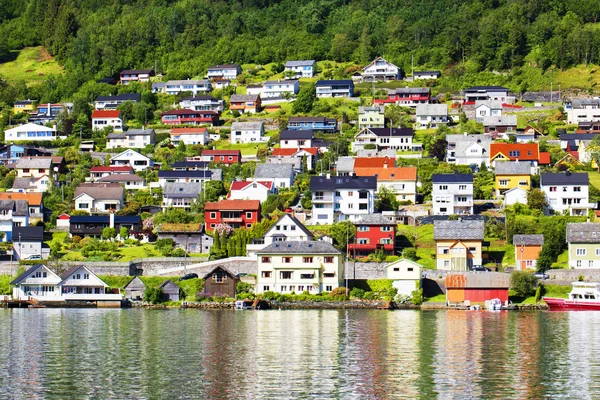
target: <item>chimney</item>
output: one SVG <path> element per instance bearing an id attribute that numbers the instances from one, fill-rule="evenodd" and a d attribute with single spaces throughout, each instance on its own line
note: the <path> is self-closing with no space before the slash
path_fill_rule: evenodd
<path id="1" fill-rule="evenodd" d="M 327 173 L 326 176 L 327 179 L 330 179 L 331 178 L 331 174 L 329 173 Z"/>
<path id="2" fill-rule="evenodd" d="M 47 105 L 47 114 L 45 115 L 50 116 L 51 116 L 51 105 L 49 102 Z"/>
<path id="3" fill-rule="evenodd" d="M 387 159 L 384 161 L 383 168 L 387 169 L 388 167 L 388 161 Z"/>
<path id="4" fill-rule="evenodd" d="M 115 226 L 115 219 L 114 212 L 111 210 L 109 214 L 109 226 L 110 228 L 114 228 Z"/>

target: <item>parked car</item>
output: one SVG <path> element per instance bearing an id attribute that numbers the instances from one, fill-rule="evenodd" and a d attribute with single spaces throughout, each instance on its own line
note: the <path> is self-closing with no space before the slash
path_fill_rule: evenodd
<path id="1" fill-rule="evenodd" d="M 541 280 L 545 280 L 550 278 L 550 276 L 548 274 L 544 273 L 535 273 L 534 276 L 539 279 Z"/>
<path id="2" fill-rule="evenodd" d="M 198 274 L 194 273 L 189 273 L 179 278 L 179 281 L 187 280 L 191 279 L 198 278 Z"/>
<path id="3" fill-rule="evenodd" d="M 488 268 L 481 266 L 474 266 L 472 269 L 472 271 L 485 272 L 489 272 L 492 271 Z"/>
<path id="4" fill-rule="evenodd" d="M 42 259 L 41 255 L 33 255 L 29 256 L 26 260 L 40 260 Z"/>

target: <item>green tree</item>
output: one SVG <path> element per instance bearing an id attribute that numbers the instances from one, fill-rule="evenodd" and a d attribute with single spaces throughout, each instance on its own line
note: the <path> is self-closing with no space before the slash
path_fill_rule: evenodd
<path id="1" fill-rule="evenodd" d="M 106 240 L 109 240 L 115 238 L 117 235 L 116 229 L 115 228 L 107 227 L 102 230 L 102 238 Z"/>
<path id="2" fill-rule="evenodd" d="M 523 297 L 528 297 L 534 295 L 536 290 L 537 284 L 537 278 L 532 274 L 528 272 L 522 271 L 515 271 L 511 273 L 510 278 L 511 289 L 514 290 L 517 295 Z"/>
<path id="3" fill-rule="evenodd" d="M 159 304 L 163 302 L 164 298 L 164 293 L 162 289 L 158 287 L 147 287 L 144 292 L 143 297 L 144 301 L 153 304 Z"/>
<path id="4" fill-rule="evenodd" d="M 376 195 L 376 199 L 375 206 L 378 212 L 389 211 L 398 211 L 398 202 L 395 193 L 390 189 L 384 186 L 382 186 L 379 190 Z"/>
<path id="5" fill-rule="evenodd" d="M 535 209 L 542 210 L 546 208 L 548 204 L 545 194 L 541 189 L 533 188 L 528 192 L 527 197 L 527 203 L 530 208 Z"/>
<path id="6" fill-rule="evenodd" d="M 356 226 L 352 222 L 348 221 L 343 221 L 341 222 L 335 223 L 330 227 L 329 231 L 329 235 L 333 238 L 335 247 L 343 252 L 347 249 L 347 244 L 353 242 L 356 234 Z"/>
<path id="7" fill-rule="evenodd" d="M 121 239 L 127 239 L 129 236 L 129 230 L 127 227 L 123 226 L 120 229 L 119 235 Z"/>
<path id="8" fill-rule="evenodd" d="M 311 84 L 301 88 L 296 99 L 292 104 L 292 112 L 295 114 L 306 114 L 311 112 L 313 108 L 316 98 L 316 88 L 315 84 Z"/>

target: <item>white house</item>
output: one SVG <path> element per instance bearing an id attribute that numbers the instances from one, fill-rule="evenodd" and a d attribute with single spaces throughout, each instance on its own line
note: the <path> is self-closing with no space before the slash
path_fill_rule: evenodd
<path id="1" fill-rule="evenodd" d="M 363 80 L 368 81 L 384 80 L 385 81 L 393 80 L 397 80 L 401 79 L 401 71 L 397 66 L 386 60 L 381 57 L 378 57 L 363 69 L 362 76 Z"/>
<path id="2" fill-rule="evenodd" d="M 51 186 L 52 182 L 49 175 L 45 175 L 37 177 L 17 177 L 14 179 L 12 188 L 7 190 L 7 192 L 20 193 L 42 193 L 47 191 Z"/>
<path id="3" fill-rule="evenodd" d="M 386 266 L 386 278 L 392 280 L 392 286 L 397 289 L 399 294 L 411 296 L 413 291 L 414 291 L 421 287 L 422 273 L 423 265 L 408 259 L 403 258 L 391 263 Z"/>
<path id="4" fill-rule="evenodd" d="M 432 80 L 439 79 L 441 76 L 441 72 L 436 70 L 431 70 L 427 71 L 415 71 L 412 76 L 413 81 L 416 80 Z"/>
<path id="5" fill-rule="evenodd" d="M 101 130 L 107 127 L 112 127 L 115 132 L 121 132 L 123 129 L 123 121 L 121 117 L 121 112 L 118 110 L 95 110 L 92 114 L 92 128 L 95 130 Z"/>
<path id="6" fill-rule="evenodd" d="M 56 128 L 50 128 L 40 125 L 32 123 L 28 123 L 14 128 L 8 129 L 4 131 L 5 137 L 5 142 L 7 143 L 15 141 L 52 141 L 58 138 L 57 132 Z"/>
<path id="7" fill-rule="evenodd" d="M 171 143 L 175 146 L 182 142 L 186 145 L 206 145 L 209 141 L 209 132 L 207 128 L 201 127 L 196 128 L 173 128 L 170 133 L 170 137 Z"/>
<path id="8" fill-rule="evenodd" d="M 307 292 L 313 294 L 330 291 L 342 285 L 343 279 L 343 271 L 342 254 L 330 244 L 322 241 L 286 241 L 282 242 L 274 242 L 257 252 L 258 272 L 257 276 L 256 293 L 263 293 L 269 291 L 274 291 L 280 293 L 300 293 Z"/>
<path id="9" fill-rule="evenodd" d="M 182 208 L 189 211 L 192 204 L 196 202 L 202 190 L 202 184 L 197 182 L 169 182 L 164 184 L 162 206 L 164 210 L 170 207 L 178 208 Z"/>
<path id="10" fill-rule="evenodd" d="M 316 97 L 320 98 L 343 97 L 354 97 L 354 84 L 352 80 L 319 80 L 316 84 Z"/>
<path id="11" fill-rule="evenodd" d="M 136 93 L 125 94 L 104 96 L 98 96 L 94 102 L 94 106 L 96 110 L 115 110 L 120 105 L 128 101 L 132 103 L 135 103 L 141 100 L 141 95 Z"/>
<path id="12" fill-rule="evenodd" d="M 18 159 L 15 165 L 15 169 L 17 172 L 17 177 L 25 177 L 38 178 L 44 176 L 51 176 L 53 171 L 52 166 L 52 157 L 31 157 L 25 156 Z"/>
<path id="13" fill-rule="evenodd" d="M 13 241 L 12 232 L 14 227 L 28 226 L 29 222 L 29 215 L 28 200 L 0 200 L 0 232 L 4 233 L 4 236 L 0 240 L 5 241 Z"/>
<path id="14" fill-rule="evenodd" d="M 446 158 L 446 162 L 458 165 L 474 165 L 478 167 L 483 163 L 490 167 L 490 145 L 495 140 L 489 135 L 483 135 L 479 134 L 473 135 L 465 135 L 455 134 L 446 136 L 447 145 Z"/>
<path id="15" fill-rule="evenodd" d="M 346 177 L 312 176 L 310 182 L 310 189 L 312 193 L 312 214 L 313 224 L 331 224 L 339 221 L 346 220 L 355 221 L 366 215 L 374 213 L 375 209 L 375 193 L 377 189 L 377 179 L 375 176 L 365 177 L 351 176 L 353 177 Z"/>
<path id="16" fill-rule="evenodd" d="M 418 129 L 437 128 L 448 123 L 448 109 L 446 104 L 418 104 L 416 107 L 416 128 Z"/>
<path id="17" fill-rule="evenodd" d="M 161 187 L 165 188 L 166 184 L 174 182 L 181 183 L 192 183 L 190 182 L 202 183 L 209 180 L 221 180 L 220 170 L 211 169 L 213 170 L 160 170 L 158 173 L 158 182 Z"/>
<path id="18" fill-rule="evenodd" d="M 314 138 L 314 132 L 311 130 L 284 130 L 280 132 L 280 149 L 288 149 L 311 148 L 312 146 L 312 142 Z"/>
<path id="19" fill-rule="evenodd" d="M 110 149 L 117 148 L 142 148 L 148 145 L 154 145 L 156 137 L 154 129 L 131 129 L 125 132 L 116 133 L 111 133 L 107 135 L 107 144 L 106 148 Z"/>
<path id="20" fill-rule="evenodd" d="M 259 200 L 261 203 L 267 200 L 268 196 L 271 194 L 276 194 L 277 191 L 273 181 L 268 181 L 250 180 L 246 181 L 233 181 L 230 188 L 230 193 L 228 194 L 227 199 L 232 200 Z"/>
<path id="21" fill-rule="evenodd" d="M 483 123 L 485 117 L 489 117 L 490 116 L 494 117 L 498 117 L 502 116 L 502 102 L 495 100 L 477 100 L 475 103 L 475 112 L 476 122 Z"/>
<path id="22" fill-rule="evenodd" d="M 246 122 L 233 122 L 231 126 L 231 132 L 230 139 L 232 144 L 245 143 L 255 143 L 263 142 L 265 138 L 263 137 L 264 133 L 264 123 L 261 121 L 250 121 Z"/>
<path id="23" fill-rule="evenodd" d="M 596 97 L 591 99 L 587 98 L 577 98 L 567 99 L 565 102 L 565 110 L 567 114 L 567 124 L 578 124 L 582 122 L 589 122 L 600 121 L 600 98 Z"/>
<path id="24" fill-rule="evenodd" d="M 499 101 L 503 103 L 508 103 L 514 101 L 514 97 L 509 97 L 509 89 L 499 86 L 474 86 L 464 90 L 465 100 L 467 102 L 475 102 L 478 100 L 488 100 Z"/>
<path id="25" fill-rule="evenodd" d="M 161 93 L 165 93 L 169 95 L 176 95 L 183 92 L 191 92 L 195 96 L 199 93 L 208 93 L 212 91 L 212 86 L 210 80 L 168 80 L 160 90 Z"/>
<path id="26" fill-rule="evenodd" d="M 276 81 L 266 81 L 262 86 L 262 90 L 260 94 L 262 99 L 275 98 L 283 98 L 286 96 L 292 96 L 298 94 L 300 87 L 299 80 L 278 80 Z"/>
<path id="27" fill-rule="evenodd" d="M 154 165 L 153 161 L 149 158 L 133 150 L 126 150 L 110 159 L 110 166 L 131 166 L 136 172 L 144 170 Z"/>
<path id="28" fill-rule="evenodd" d="M 385 121 L 384 106 L 359 106 L 358 115 L 358 126 L 359 130 L 366 128 L 385 128 Z"/>
<path id="29" fill-rule="evenodd" d="M 313 60 L 300 60 L 298 61 L 287 61 L 284 67 L 284 71 L 291 71 L 296 74 L 293 76 L 296 78 L 311 78 L 315 75 L 317 68 L 317 63 Z"/>
<path id="30" fill-rule="evenodd" d="M 255 169 L 254 180 L 261 181 L 272 181 L 276 188 L 289 188 L 293 185 L 294 179 L 294 169 L 292 164 L 270 164 L 267 163 L 263 164 L 257 164 Z"/>
<path id="31" fill-rule="evenodd" d="M 513 205 L 517 203 L 523 204 L 527 204 L 527 198 L 528 192 L 526 189 L 519 187 L 514 187 L 514 188 L 507 190 L 504 194 L 503 206 L 508 206 Z"/>
<path id="32" fill-rule="evenodd" d="M 125 189 L 130 190 L 137 190 L 146 188 L 146 183 L 145 179 L 137 175 L 133 174 L 114 174 L 98 179 L 97 182 L 104 183 L 117 183 L 124 186 Z"/>
<path id="33" fill-rule="evenodd" d="M 222 65 L 214 65 L 209 67 L 208 70 L 207 75 L 209 79 L 234 79 L 242 73 L 242 67 L 238 64 L 226 64 Z"/>
<path id="34" fill-rule="evenodd" d="M 365 145 L 370 144 L 375 144 L 378 150 L 385 149 L 403 150 L 408 151 L 421 148 L 421 145 L 413 145 L 414 130 L 411 128 L 365 128 L 358 132 L 352 145 L 352 151 L 363 150 Z"/>
<path id="35" fill-rule="evenodd" d="M 473 175 L 469 174 L 461 174 L 456 173 L 452 174 L 432 174 L 432 193 L 433 215 L 473 214 L 474 197 L 473 194 L 474 189 L 473 180 Z"/>
<path id="36" fill-rule="evenodd" d="M 215 98 L 211 96 L 198 96 L 194 97 L 188 97 L 182 98 L 179 102 L 179 107 L 185 109 L 197 111 L 213 111 L 219 113 L 223 111 L 224 107 L 224 101 Z"/>
<path id="37" fill-rule="evenodd" d="M 576 216 L 585 216 L 590 208 L 595 208 L 595 205 L 589 202 L 588 176 L 587 172 L 581 173 L 573 173 L 569 171 L 563 173 L 542 173 L 540 182 L 541 190 L 545 193 L 548 204 L 549 211 L 560 214 L 567 211 L 569 215 Z"/>
<path id="38" fill-rule="evenodd" d="M 14 260 L 26 260 L 34 256 L 39 259 L 43 259 L 48 258 L 50 251 L 49 247 L 43 245 L 44 228 L 40 226 L 14 226 L 12 231 Z"/>
<path id="39" fill-rule="evenodd" d="M 77 210 L 85 211 L 89 213 L 106 213 L 118 211 L 123 207 L 124 201 L 124 189 L 119 183 L 82 183 L 76 188 L 74 196 L 75 208 Z"/>

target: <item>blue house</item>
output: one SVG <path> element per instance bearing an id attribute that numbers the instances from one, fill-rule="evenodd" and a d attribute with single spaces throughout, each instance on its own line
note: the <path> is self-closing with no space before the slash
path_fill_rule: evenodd
<path id="1" fill-rule="evenodd" d="M 0 164 L 13 163 L 20 159 L 21 157 L 26 156 L 51 156 L 52 154 L 48 152 L 41 151 L 35 148 L 21 145 L 11 144 L 0 146 Z"/>
<path id="2" fill-rule="evenodd" d="M 309 130 L 327 132 L 336 132 L 338 128 L 337 120 L 333 118 L 317 117 L 291 117 L 288 121 L 288 130 Z"/>
<path id="3" fill-rule="evenodd" d="M 316 84 L 316 97 L 320 98 L 337 97 L 354 97 L 354 84 L 352 80 L 319 80 Z"/>

